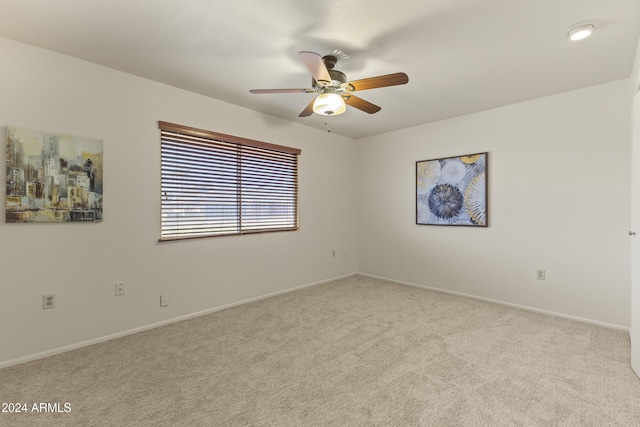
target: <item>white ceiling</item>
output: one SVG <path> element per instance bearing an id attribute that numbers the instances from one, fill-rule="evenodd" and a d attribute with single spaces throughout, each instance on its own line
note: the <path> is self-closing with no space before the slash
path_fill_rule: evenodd
<path id="1" fill-rule="evenodd" d="M 640 28 L 640 0 L 88 0 L 0 0 L 0 36 L 31 44 L 306 125 L 324 129 L 326 120 L 332 132 L 358 138 L 475 112 L 615 80 L 630 77 Z M 409 84 L 357 92 L 357 96 L 381 106 L 382 110 L 372 116 L 349 106 L 345 114 L 328 119 L 314 114 L 306 119 L 297 117 L 315 94 L 249 94 L 249 89 L 311 87 L 311 77 L 297 54 L 303 49 L 323 55 L 339 51 L 337 68 L 353 80 L 402 71 L 409 75 Z M 591 38 L 571 43 L 566 36 L 569 26 L 584 20 L 598 20 L 597 29 Z"/>

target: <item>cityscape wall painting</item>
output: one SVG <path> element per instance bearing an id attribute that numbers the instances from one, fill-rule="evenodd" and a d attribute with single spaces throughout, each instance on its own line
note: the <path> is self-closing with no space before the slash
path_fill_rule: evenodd
<path id="1" fill-rule="evenodd" d="M 488 152 L 451 157 L 416 162 L 416 223 L 422 225 L 444 225 L 488 227 L 487 204 L 487 170 Z"/>
<path id="2" fill-rule="evenodd" d="M 6 212 L 5 222 L 10 223 L 102 222 L 103 174 L 103 155 L 102 140 L 7 126 Z"/>

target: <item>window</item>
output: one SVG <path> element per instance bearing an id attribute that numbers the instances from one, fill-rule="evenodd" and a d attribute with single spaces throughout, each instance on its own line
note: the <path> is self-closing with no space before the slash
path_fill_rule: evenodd
<path id="1" fill-rule="evenodd" d="M 170 240 L 225 235 L 298 230 L 298 156 L 301 150 L 159 121 L 161 132 L 161 240 Z"/>

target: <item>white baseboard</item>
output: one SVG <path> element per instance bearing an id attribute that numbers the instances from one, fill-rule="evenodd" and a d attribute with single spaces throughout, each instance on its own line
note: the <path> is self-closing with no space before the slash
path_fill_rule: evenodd
<path id="1" fill-rule="evenodd" d="M 375 275 L 363 273 L 357 273 L 360 275 L 404 285 L 415 287 L 423 289 L 482 301 L 501 305 L 520 309 L 541 314 L 552 316 L 607 328 L 629 332 L 629 327 L 588 319 L 536 308 L 478 296 L 429 286 L 412 283 Z"/>
<path id="2" fill-rule="evenodd" d="M 541 314 L 557 317 L 617 330 L 629 332 L 629 327 L 564 314 L 489 298 L 423 285 L 365 273 L 352 273 L 334 277 L 255 297 L 177 317 L 131 329 L 60 347 L 26 356 L 8 360 L 0 363 L 0 369 L 40 359 L 111 340 L 189 319 L 205 315 L 230 308 L 314 286 L 355 275 L 359 275 L 423 289 L 482 301 L 520 309 Z"/>
<path id="3" fill-rule="evenodd" d="M 0 363 L 0 369 L 40 359 L 96 344 L 119 338 L 152 329 L 166 325 L 194 318 L 241 305 L 280 295 L 344 278 L 352 276 L 358 273 L 352 273 L 339 276 L 286 289 L 231 303 L 177 317 L 131 329 L 64 346 L 41 352 L 5 361 Z"/>

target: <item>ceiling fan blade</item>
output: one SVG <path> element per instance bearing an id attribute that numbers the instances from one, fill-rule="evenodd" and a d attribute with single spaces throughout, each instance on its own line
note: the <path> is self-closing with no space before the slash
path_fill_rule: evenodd
<path id="1" fill-rule="evenodd" d="M 316 92 L 312 89 L 302 88 L 298 88 L 292 89 L 294 88 L 290 89 L 252 89 L 251 88 L 250 93 L 258 94 L 281 93 L 311 93 Z"/>
<path id="2" fill-rule="evenodd" d="M 391 86 L 400 85 L 408 83 L 408 76 L 404 73 L 400 72 L 391 74 L 351 81 L 347 87 L 348 90 L 355 91 L 384 87 Z"/>
<path id="3" fill-rule="evenodd" d="M 309 70 L 311 74 L 317 82 L 322 82 L 331 83 L 332 79 L 320 55 L 316 53 L 312 52 L 304 51 L 300 51 L 299 53 L 302 60 Z"/>
<path id="4" fill-rule="evenodd" d="M 370 114 L 373 114 L 381 110 L 381 107 L 378 106 L 354 95 L 348 94 L 350 95 L 344 95 L 345 103 L 350 106 L 354 107 L 363 111 Z"/>
<path id="5" fill-rule="evenodd" d="M 299 115 L 299 117 L 307 117 L 313 114 L 313 106 L 315 101 L 315 97 L 305 108 Z"/>

